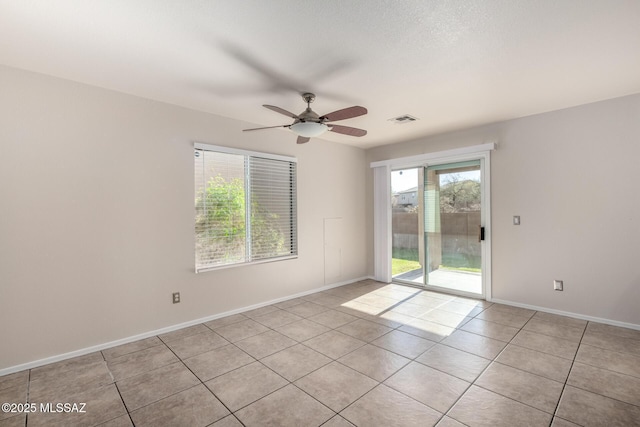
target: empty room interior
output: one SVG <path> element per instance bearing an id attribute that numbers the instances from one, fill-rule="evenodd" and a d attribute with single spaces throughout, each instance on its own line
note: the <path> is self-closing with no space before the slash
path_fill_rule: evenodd
<path id="1" fill-rule="evenodd" d="M 640 269 L 640 181 L 637 176 L 640 142 L 640 2 L 625 0 L 291 2 L 287 1 L 6 1 L 0 6 L 0 427 L 31 426 L 627 426 L 640 425 Z"/>

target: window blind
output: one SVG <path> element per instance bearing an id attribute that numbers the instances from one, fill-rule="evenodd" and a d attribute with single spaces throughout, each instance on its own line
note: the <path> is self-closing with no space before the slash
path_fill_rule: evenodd
<path id="1" fill-rule="evenodd" d="M 233 265 L 288 258 L 297 255 L 296 163 L 294 159 L 272 155 L 197 144 L 195 150 L 195 197 L 196 272 Z"/>

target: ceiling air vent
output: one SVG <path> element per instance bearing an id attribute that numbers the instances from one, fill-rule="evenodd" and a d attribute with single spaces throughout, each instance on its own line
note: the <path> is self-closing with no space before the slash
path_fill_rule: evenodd
<path id="1" fill-rule="evenodd" d="M 392 118 L 387 120 L 393 122 L 391 123 L 399 124 L 403 124 L 413 122 L 417 120 L 419 120 L 415 117 L 407 114 Z"/>

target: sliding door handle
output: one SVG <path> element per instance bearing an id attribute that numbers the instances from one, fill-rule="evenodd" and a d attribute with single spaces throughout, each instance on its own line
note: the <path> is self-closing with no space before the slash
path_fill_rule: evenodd
<path id="1" fill-rule="evenodd" d="M 485 239 L 485 227 L 478 225 L 479 229 L 478 242 L 484 241 Z"/>

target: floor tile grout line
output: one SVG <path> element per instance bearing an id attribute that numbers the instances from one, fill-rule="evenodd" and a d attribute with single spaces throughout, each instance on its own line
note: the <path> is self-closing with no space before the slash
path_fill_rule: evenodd
<path id="1" fill-rule="evenodd" d="M 213 331 L 208 328 L 207 327 L 207 331 L 203 331 L 188 335 L 175 339 L 168 341 L 163 340 L 159 335 L 158 337 L 164 344 L 166 346 L 170 348 L 170 344 L 189 338 L 192 338 L 202 334 L 214 333 L 224 339 L 222 336 Z M 206 327 L 207 326 L 202 323 L 192 326 L 202 325 Z"/>
<path id="2" fill-rule="evenodd" d="M 591 331 L 587 330 L 589 333 L 599 335 L 607 335 L 613 337 L 617 339 L 621 339 L 625 341 L 632 342 L 636 344 L 640 344 L 640 338 L 633 338 L 616 334 L 609 332 L 600 331 L 596 330 L 597 331 Z M 621 327 L 590 321 L 589 320 L 588 324 L 596 324 L 600 325 L 609 326 L 615 328 L 629 329 L 629 328 Z M 640 329 L 630 329 L 632 331 L 636 332 L 640 334 Z"/>
<path id="3" fill-rule="evenodd" d="M 242 319 L 225 324 L 221 325 L 217 328 L 218 329 L 222 328 L 222 327 L 234 324 L 250 319 L 250 318 L 246 316 L 241 313 L 235 313 L 237 314 L 222 317 L 214 320 L 208 321 L 201 323 L 206 326 L 205 327 L 209 328 L 212 332 L 216 332 L 216 329 L 213 329 L 211 326 L 207 325 L 207 323 L 211 323 L 215 321 L 216 320 L 223 319 L 227 317 L 235 316 L 240 315 L 244 317 L 244 319 Z"/>
<path id="4" fill-rule="evenodd" d="M 527 329 L 522 329 L 522 331 L 529 333 L 535 334 L 542 335 L 546 337 L 562 340 L 571 343 L 576 344 L 580 344 L 579 342 L 566 339 L 566 338 L 556 336 L 545 333 L 540 332 Z"/>
<path id="5" fill-rule="evenodd" d="M 294 381 L 291 381 L 284 377 L 280 374 L 267 365 L 264 364 L 261 360 L 265 358 L 271 356 L 269 355 L 259 359 L 254 358 L 254 362 L 244 365 L 207 380 L 207 382 L 220 377 L 229 373 L 237 370 L 256 362 L 280 377 L 288 383 L 274 390 L 234 411 L 233 411 L 211 390 L 205 385 L 203 380 L 196 376 L 207 389 L 209 391 L 221 402 L 230 413 L 232 415 L 244 426 L 244 424 L 240 420 L 235 414 L 239 411 L 256 402 L 290 385 L 291 385 L 297 388 L 301 391 L 333 412 L 334 414 L 331 418 L 338 413 L 332 409 L 328 407 L 323 403 L 303 390 L 298 387 L 294 382 L 301 378 L 299 378 Z M 330 357 L 331 361 L 312 371 L 314 372 L 331 363 L 337 360 L 331 358 Z M 298 341 L 295 345 L 299 344 L 304 345 Z M 280 350 L 281 351 L 285 350 L 290 347 Z M 310 374 L 312 372 L 305 375 L 305 376 Z M 271 354 L 272 355 L 278 352 Z M 239 348 L 241 351 L 243 350 Z M 314 351 L 316 350 L 310 349 Z M 196 374 L 192 372 L 194 375 Z M 234 345 L 233 343 L 230 344 Z"/>
<path id="6" fill-rule="evenodd" d="M 160 342 L 157 344 L 137 350 L 127 353 L 121 355 L 108 360 L 104 357 L 104 351 L 109 349 L 105 349 L 100 351 L 102 354 L 104 361 L 108 364 L 119 358 L 127 356 L 144 351 L 148 350 L 155 347 L 162 346 L 169 347 L 156 335 L 148 338 L 157 338 Z M 117 346 L 115 347 L 110 347 L 112 348 L 116 348 Z M 132 342 L 136 342 L 138 341 L 134 341 Z M 124 344 L 122 345 L 126 345 L 128 344 Z"/>
<path id="7" fill-rule="evenodd" d="M 267 355 L 260 359 L 256 358 L 252 356 L 241 348 L 237 346 L 234 342 L 229 341 L 229 345 L 233 345 L 239 350 L 250 356 L 254 361 L 240 367 L 233 369 L 229 371 L 207 380 L 207 382 L 220 377 L 227 374 L 238 370 L 250 364 L 255 362 L 260 363 L 260 365 L 264 367 L 285 380 L 288 383 L 281 387 L 251 402 L 241 408 L 239 408 L 235 411 L 232 411 L 213 391 L 207 387 L 203 380 L 200 379 L 184 362 L 180 357 L 176 355 L 180 360 L 192 373 L 201 383 L 205 388 L 215 396 L 218 401 L 223 404 L 223 405 L 230 413 L 232 415 L 239 421 L 244 425 L 235 414 L 235 413 L 252 404 L 280 390 L 289 385 L 296 386 L 299 390 L 300 388 L 295 385 L 293 381 L 290 381 L 268 366 L 264 364 L 261 360 L 274 354 L 292 347 L 299 344 L 304 345 L 303 343 L 296 341 L 298 340 L 292 340 L 297 342 L 293 345 L 280 350 L 272 354 Z M 323 403 L 319 401 L 312 396 L 308 395 L 321 404 Z M 328 362 L 327 364 L 323 365 L 316 370 L 320 369 L 322 367 L 327 365 L 332 362 Z M 272 329 L 265 325 L 262 325 L 274 331 L 280 333 Z M 335 417 L 336 412 L 332 410 Z M 336 359 L 329 358 L 333 361 Z M 239 340 L 235 341 L 238 342 L 243 340 Z M 309 348 L 314 351 L 316 350 Z M 246 338 L 251 338 L 250 336 Z M 266 331 L 262 333 L 266 333 Z M 261 334 L 257 334 L 256 336 Z M 308 348 L 310 347 L 304 346 Z M 309 394 L 305 392 L 305 394 Z M 299 321 L 301 320 L 296 320 Z M 305 390 L 300 390 L 303 391 Z M 332 408 L 327 408 L 330 409 Z"/>
<path id="8" fill-rule="evenodd" d="M 518 400 L 512 397 L 504 395 L 505 394 L 500 393 L 477 384 L 476 385 L 474 381 L 474 386 L 480 388 L 484 390 L 500 396 L 507 399 L 520 404 L 536 410 L 544 413 L 551 416 L 552 421 L 553 421 L 554 413 L 543 410 L 532 405 Z"/>
<path id="9" fill-rule="evenodd" d="M 32 369 L 29 369 L 27 384 L 26 397 L 26 402 L 30 402 L 31 382 Z M 27 427 L 29 423 L 29 413 L 27 413 L 25 417 L 25 427 Z"/>
<path id="10" fill-rule="evenodd" d="M 414 358 L 410 358 L 404 355 L 394 352 L 391 350 L 386 349 L 375 344 L 373 344 L 373 341 L 375 341 L 389 334 L 394 331 L 398 331 L 398 328 L 395 328 L 385 333 L 384 334 L 369 341 L 360 340 L 359 338 L 351 336 L 347 334 L 344 335 L 346 335 L 364 342 L 365 344 L 362 345 L 343 355 L 336 359 L 332 359 L 344 365 L 342 362 L 339 362 L 339 358 L 340 359 L 348 355 L 353 353 L 368 344 L 374 346 L 383 350 L 388 351 L 392 353 L 408 359 L 411 361 L 416 361 L 414 360 L 425 352 L 429 350 L 430 349 L 427 349 L 419 355 Z M 435 342 L 421 337 L 414 336 L 414 337 L 429 341 L 434 343 L 434 345 L 439 344 Z M 337 327 L 334 331 L 345 334 L 341 331 L 337 331 Z M 398 332 L 402 332 L 404 331 L 400 331 Z M 363 375 L 367 375 L 365 374 L 363 373 Z M 433 347 L 432 345 L 430 348 Z"/>
<path id="11" fill-rule="evenodd" d="M 378 387 L 383 384 L 382 382 L 378 382 L 378 384 L 377 384 L 362 395 L 354 400 L 336 414 L 340 416 L 352 424 L 347 417 L 343 416 L 342 413 L 352 406 L 361 399 L 368 394 Z M 401 394 L 422 405 L 424 405 L 423 403 L 419 402 L 416 400 L 399 392 Z M 398 391 L 394 389 L 393 389 L 391 390 Z"/>
<path id="12" fill-rule="evenodd" d="M 535 315 L 535 311 L 534 313 L 520 329 L 494 358 L 490 360 L 490 362 L 476 377 L 470 384 L 467 388 L 449 408 L 444 415 L 454 419 L 454 420 L 459 421 L 451 416 L 449 414 L 457 404 L 467 393 L 470 389 L 474 386 L 478 387 L 506 398 L 510 400 L 533 408 L 533 407 L 510 397 L 495 392 L 487 389 L 476 384 L 477 380 L 486 372 L 493 363 L 500 363 L 496 361 L 501 354 L 506 350 L 507 346 L 511 344 L 516 335 L 521 331 L 528 322 Z M 550 421 L 553 422 L 553 414 Z M 533 409 L 541 410 L 537 408 Z"/>
<path id="13" fill-rule="evenodd" d="M 381 384 L 383 383 L 401 370 L 410 364 L 412 360 L 405 364 L 383 380 L 381 381 L 377 379 L 372 377 L 367 374 L 356 369 L 350 366 L 349 366 L 337 359 L 336 358 L 335 362 L 360 374 L 365 376 L 370 379 L 375 381 Z M 346 355 L 341 357 L 341 358 L 346 356 Z M 360 347 L 361 348 L 365 346 Z M 349 353 L 350 354 L 354 352 Z"/>
<path id="14" fill-rule="evenodd" d="M 576 385 L 571 384 L 567 384 L 565 385 L 582 391 L 583 391 L 611 400 L 640 409 L 640 405 L 638 405 L 621 400 L 617 398 L 608 396 Z"/>
<path id="15" fill-rule="evenodd" d="M 220 419 L 223 419 L 229 416 L 233 417 L 233 418 L 239 422 L 242 427 L 246 427 L 246 424 L 240 420 L 236 414 L 232 412 L 232 413 Z M 212 423 L 214 424 L 219 421 L 219 420 Z"/>
<path id="16" fill-rule="evenodd" d="M 202 385 L 206 388 L 206 390 L 212 393 L 216 398 L 219 402 L 219 400 L 208 387 L 201 382 L 200 383 L 188 387 L 184 389 L 170 394 L 152 402 L 146 404 L 142 406 L 131 411 L 129 411 L 125 403 L 125 410 L 131 419 L 131 414 L 138 411 L 151 405 L 156 404 L 164 400 Z M 229 411 L 230 415 L 233 412 Z M 220 418 L 221 419 L 227 416 L 226 414 L 224 417 Z M 217 419 L 214 423 L 218 421 Z M 228 408 L 225 407 L 228 411 Z M 200 381 L 202 380 L 197 379 Z M 221 403 L 224 405 L 221 401 Z M 124 400 L 123 403 L 124 405 Z"/>
<path id="17" fill-rule="evenodd" d="M 593 322 L 588 321 L 584 326 L 581 337 L 573 357 L 572 359 L 562 358 L 566 360 L 571 360 L 571 365 L 565 381 L 561 383 L 563 384 L 563 388 L 558 399 L 558 402 L 554 411 L 554 417 L 557 417 L 557 410 L 559 409 L 560 401 L 565 390 L 567 386 L 573 387 L 596 395 L 620 402 L 624 404 L 640 407 L 640 405 L 637 405 L 617 399 L 613 397 L 608 396 L 574 385 L 567 384 L 572 370 L 576 362 L 586 364 L 580 361 L 576 360 L 579 350 L 582 345 L 589 345 L 587 344 L 583 344 L 582 341 L 588 330 L 588 325 Z M 596 366 L 587 364 L 588 365 L 605 370 L 619 374 L 629 376 L 635 378 L 634 376 L 621 373 Z M 564 338 L 557 337 L 551 336 L 555 338 L 563 339 Z M 616 352 L 623 354 L 627 354 L 629 353 Z M 533 351 L 537 351 L 539 350 L 528 349 Z M 549 354 L 551 353 L 540 352 L 545 354 Z M 550 335 L 542 334 L 541 335 L 549 336 Z M 512 344 L 520 347 L 517 344 Z M 513 367 L 517 370 L 518 368 Z M 526 348 L 525 346 L 521 348 Z M 608 348 L 604 350 L 609 350 Z M 499 361 L 495 363 L 500 363 Z"/>
<path id="18" fill-rule="evenodd" d="M 520 331 L 526 330 L 524 328 L 528 322 L 527 321 L 514 336 L 496 356 L 492 361 L 492 363 L 498 363 L 502 365 L 510 367 L 529 374 L 534 375 L 557 382 L 563 384 L 563 382 L 538 374 L 522 369 L 518 367 L 505 364 L 497 360 L 501 354 L 505 352 L 508 346 L 511 345 L 539 353 L 556 357 L 566 360 L 573 360 L 573 359 L 569 359 L 546 352 L 526 347 L 516 344 L 512 342 Z M 574 355 L 574 360 L 579 347 L 579 345 Z M 534 314 L 529 320 L 533 319 Z M 566 384 L 566 378 L 564 382 Z M 569 372 L 567 376 L 568 379 Z"/>
<path id="19" fill-rule="evenodd" d="M 115 386 L 115 380 L 101 351 L 97 351 L 96 354 L 100 354 L 102 361 L 94 361 L 87 364 L 89 365 L 100 364 L 104 363 L 104 366 L 108 373 L 111 380 L 111 382 L 105 383 L 96 383 L 86 384 L 84 385 L 90 387 L 89 390 L 98 389 L 105 387 L 107 387 L 112 384 Z M 40 366 L 40 367 L 28 369 L 28 374 L 26 396 L 25 403 L 40 403 L 41 406 L 43 402 L 31 402 L 31 391 L 33 381 L 47 381 L 47 379 L 43 380 L 33 380 L 32 378 L 33 370 L 36 369 L 48 366 L 54 366 L 56 363 L 65 362 L 61 361 L 52 364 Z M 83 389 L 71 393 L 70 397 L 76 397 L 87 390 L 83 387 Z M 28 425 L 29 419 L 29 415 L 37 412 L 27 412 L 25 415 L 25 426 Z M 65 374 L 72 371 L 78 368 L 71 367 L 60 372 Z M 54 392 L 62 386 L 58 386 L 53 389 Z M 84 358 L 90 355 L 77 356 L 80 358 Z M 110 421 L 109 419 L 104 422 Z M 126 405 L 125 410 L 126 412 Z"/>
<path id="20" fill-rule="evenodd" d="M 119 416 L 127 415 L 132 422 L 129 412 L 120 392 L 112 373 L 108 367 L 107 362 L 104 358 L 104 354 L 100 351 L 100 355 L 110 376 L 112 380 L 111 383 L 96 385 L 93 386 L 94 389 L 105 387 L 107 387 L 112 384 L 116 389 L 120 398 L 120 400 L 123 405 L 126 414 L 120 415 L 103 421 L 99 424 L 101 425 L 112 420 L 121 417 Z M 31 378 L 33 368 L 28 370 L 27 391 L 26 402 L 30 402 L 30 392 L 32 379 Z M 25 418 L 25 426 L 29 426 L 29 414 L 31 413 L 26 413 Z M 75 368 L 71 368 L 62 372 L 72 371 Z M 100 362 L 91 362 L 94 363 L 102 363 Z M 77 394 L 82 393 L 80 390 Z"/>
<path id="21" fill-rule="evenodd" d="M 407 302 L 416 296 L 420 294 L 421 290 L 416 290 L 416 292 L 401 300 L 389 307 L 377 314 L 381 315 L 387 312 L 392 310 L 392 309 L 401 305 L 406 302 Z M 369 305 L 371 304 L 366 304 Z"/>
<path id="22" fill-rule="evenodd" d="M 522 372 L 551 381 L 555 382 L 559 384 L 563 384 L 567 381 L 566 380 L 562 381 L 544 376 L 545 375 L 542 375 L 525 370 L 518 367 L 509 365 L 499 361 L 498 360 L 493 360 L 491 364 L 496 363 L 503 366 Z M 545 354 L 549 355 L 548 354 L 548 353 L 539 352 Z M 563 359 L 568 361 L 570 359 Z M 517 346 L 516 344 L 512 344 L 512 345 Z M 525 347 L 521 347 L 519 348 L 524 348 L 526 349 Z M 537 350 L 533 350 L 531 351 L 535 351 Z M 496 358 L 497 359 L 498 355 Z M 568 378 L 568 373 L 567 376 Z"/>
<path id="23" fill-rule="evenodd" d="M 583 344 L 582 339 L 587 332 L 587 324 L 584 331 L 577 349 L 568 374 L 565 383 L 565 387 L 563 387 L 563 394 L 565 389 L 567 385 L 568 386 L 578 389 L 600 396 L 623 403 L 624 404 L 634 406 L 640 408 L 640 406 L 632 403 L 626 402 L 617 398 L 598 393 L 592 390 L 572 384 L 567 384 L 572 370 L 575 363 L 583 364 L 592 367 L 621 375 L 630 377 L 636 379 L 636 378 L 640 379 L 640 378 L 630 375 L 610 370 L 606 368 L 589 364 L 582 361 L 577 361 L 577 356 L 581 346 L 586 345 L 588 346 L 589 344 Z M 630 354 L 626 353 L 616 352 L 622 354 Z"/>
<path id="24" fill-rule="evenodd" d="M 453 402 L 447 411 L 443 414 L 443 418 L 446 416 L 455 420 L 458 421 L 457 419 L 449 415 L 453 409 L 474 385 L 477 387 L 481 386 L 476 385 L 476 381 L 484 374 L 500 355 L 504 352 L 507 347 L 515 337 L 524 327 L 523 325 L 518 331 L 500 351 L 493 359 L 491 359 L 485 368 L 476 376 L 474 380 L 470 382 L 469 387 L 457 398 L 455 402 Z M 519 403 L 523 403 L 514 399 L 510 399 Z M 493 391 L 489 390 L 491 393 L 495 393 Z M 447 344 L 442 344 L 445 345 Z M 460 350 L 463 351 L 465 350 Z M 472 354 L 474 353 L 469 353 Z"/>
<path id="25" fill-rule="evenodd" d="M 553 413 L 553 417 L 556 417 L 560 407 L 560 403 L 567 387 L 569 379 L 571 375 L 579 349 L 585 334 L 588 326 L 588 321 L 584 328 L 579 343 L 570 366 L 569 370 L 559 397 L 557 402 L 556 407 Z M 552 423 L 553 419 L 552 417 Z"/>
<path id="26" fill-rule="evenodd" d="M 389 334 L 394 331 L 389 331 L 389 332 L 374 340 L 368 343 L 369 344 L 392 353 L 409 359 L 413 361 L 419 357 L 423 354 L 428 351 L 439 343 L 434 341 L 412 335 L 413 337 L 417 338 L 433 343 L 430 347 L 421 352 L 418 356 L 412 358 L 404 354 L 399 353 L 396 351 L 386 348 L 374 343 L 374 342 L 383 337 Z M 401 331 L 397 331 L 410 335 L 412 334 Z"/>
<path id="27" fill-rule="evenodd" d="M 316 350 L 303 344 L 304 343 L 298 343 L 301 345 L 326 357 L 330 359 L 330 361 L 318 367 L 307 373 L 301 377 L 297 378 L 293 381 L 291 381 L 287 379 L 291 384 L 293 384 L 300 379 L 304 378 L 304 377 L 309 375 L 334 362 L 338 360 L 319 352 Z M 266 365 L 269 369 L 273 370 L 273 369 Z"/>
<path id="28" fill-rule="evenodd" d="M 275 393 L 292 384 L 293 383 L 289 382 L 288 383 L 264 395 L 257 399 L 252 401 L 233 411 L 223 403 L 221 399 L 212 391 L 207 387 L 205 386 L 222 404 L 229 410 L 230 414 L 234 415 L 238 412 L 251 405 Z M 287 381 L 289 380 L 284 379 Z M 264 366 L 266 365 L 261 365 Z"/>
<path id="29" fill-rule="evenodd" d="M 475 381 L 470 382 L 449 373 L 433 367 L 429 366 L 417 361 L 417 359 L 434 347 L 439 344 L 445 345 L 447 344 L 442 344 L 442 340 L 439 342 L 434 342 L 434 345 L 422 352 L 414 358 L 408 358 L 405 356 L 399 355 L 408 359 L 409 359 L 409 363 L 406 364 L 397 370 L 391 375 L 386 378 L 382 381 L 378 381 L 377 379 L 371 377 L 366 374 L 359 371 L 344 364 L 337 359 L 335 361 L 348 368 L 352 369 L 361 374 L 366 376 L 371 379 L 378 382 L 378 384 L 372 388 L 369 392 L 382 384 L 386 386 L 408 398 L 420 404 L 428 407 L 437 412 L 443 414 L 438 421 L 439 423 L 446 415 L 449 411 L 474 383 Z M 411 362 L 415 362 L 421 365 L 437 371 L 442 373 L 469 383 L 469 384 L 465 390 L 460 396 L 452 405 L 447 412 L 447 413 L 443 413 L 429 405 L 419 401 L 412 397 L 406 394 L 402 391 L 395 388 L 389 385 L 385 384 L 387 380 L 410 364 Z M 480 357 L 490 362 L 487 366 L 476 378 L 477 379 L 490 365 L 493 360 L 489 359 L 452 347 L 447 346 L 447 347 L 470 354 L 475 356 Z M 362 346 L 346 354 L 340 357 L 340 358 L 344 357 L 349 354 L 350 354 L 363 347 Z M 371 342 L 376 340 L 380 337 L 366 343 L 376 346 Z M 347 406 L 348 407 L 354 404 L 359 399 L 357 399 Z M 396 328 L 391 331 L 389 331 L 383 335 L 381 337 L 395 330 L 399 330 Z M 416 336 L 417 338 L 426 339 Z M 387 349 L 381 348 L 385 351 Z M 454 330 L 458 330 L 455 327 Z M 434 341 L 428 340 L 426 340 L 432 342 Z"/>
<path id="30" fill-rule="evenodd" d="M 473 384 L 466 381 L 465 382 L 469 383 L 469 384 L 457 399 L 452 404 L 446 412 L 442 412 L 439 410 L 428 404 L 421 402 L 413 397 L 400 390 L 397 389 L 392 386 L 385 383 L 390 377 L 384 380 L 386 381 L 381 382 L 376 386 L 383 385 L 414 401 L 431 409 L 443 415 L 438 421 L 439 422 L 444 416 L 448 416 L 448 413 L 462 397 L 468 390 Z M 444 373 L 442 370 L 438 372 Z"/>
<path id="31" fill-rule="evenodd" d="M 330 408 L 325 404 L 299 387 L 295 382 L 317 371 L 334 362 L 354 371 L 371 379 L 377 383 L 376 385 L 362 395 L 358 397 L 353 401 L 347 407 L 354 403 L 365 395 L 372 390 L 383 383 L 379 381 L 370 377 L 365 374 L 358 371 L 341 363 L 338 359 L 346 356 L 347 355 L 352 353 L 370 343 L 363 340 L 364 344 L 349 352 L 337 358 L 332 357 L 316 350 L 304 344 L 304 342 L 298 342 L 294 345 L 302 345 L 311 350 L 322 354 L 330 359 L 330 361 L 307 373 L 303 376 L 293 381 L 290 381 L 263 363 L 262 364 L 261 360 L 271 355 L 266 356 L 261 359 L 256 359 L 259 363 L 269 369 L 276 374 L 288 381 L 288 384 L 278 389 L 279 390 L 289 385 L 293 385 L 301 391 L 330 410 L 334 412 L 334 414 L 329 420 L 325 421 L 325 423 L 335 416 L 340 414 L 346 407 L 342 409 L 341 411 L 337 412 L 331 408 Z M 256 401 L 266 397 L 271 394 L 276 392 L 278 390 L 274 390 L 276 391 L 271 392 L 257 400 Z M 348 324 L 354 322 L 358 320 L 362 320 L 361 318 L 357 318 L 352 321 L 347 323 Z M 335 331 L 341 333 L 343 332 L 337 331 L 337 328 L 330 329 L 330 331 Z M 345 326 L 342 325 L 338 327 Z M 323 335 L 320 334 L 316 336 Z M 345 334 L 343 335 L 350 336 Z M 313 339 L 313 337 L 309 339 Z M 307 319 L 309 318 L 304 318 Z M 354 338 L 356 337 L 351 337 Z M 304 340 L 307 341 L 309 340 Z M 289 348 L 291 347 L 286 347 Z M 256 402 L 251 402 L 254 403 Z"/>
<path id="32" fill-rule="evenodd" d="M 181 391 L 177 392 L 158 400 L 152 403 L 159 402 L 169 397 L 174 396 L 187 390 L 197 387 L 201 385 L 216 398 L 217 401 L 221 403 L 230 414 L 234 414 L 221 399 L 211 390 L 206 385 L 203 380 L 198 377 L 184 361 L 171 349 L 169 349 L 178 359 L 186 369 L 190 371 L 191 373 L 200 383 Z M 137 409 L 139 409 L 151 405 L 149 404 Z M 218 421 L 217 419 L 214 423 Z M 225 417 L 219 418 L 221 419 Z"/>
<path id="33" fill-rule="evenodd" d="M 300 391 L 302 392 L 331 411 L 335 414 L 322 424 L 324 424 L 337 415 L 340 413 L 336 411 L 329 407 L 324 403 L 307 392 L 301 388 L 296 384 L 293 382 L 289 383 Z"/>
<path id="34" fill-rule="evenodd" d="M 125 410 L 126 414 L 130 420 L 132 424 L 132 425 L 136 426 L 135 425 L 131 416 L 131 412 L 128 407 L 124 401 L 122 394 L 114 378 L 114 383 L 113 383 L 119 396 Z M 119 417 L 115 417 L 113 419 L 117 418 Z M 111 420 L 106 420 L 109 421 Z"/>
<path id="35" fill-rule="evenodd" d="M 229 345 L 235 345 L 233 346 L 244 353 L 249 355 L 255 361 L 250 363 L 248 364 L 253 363 L 256 361 L 261 363 L 264 366 L 268 368 L 273 371 L 271 368 L 262 363 L 261 360 L 274 354 L 292 347 L 298 345 L 298 344 L 303 345 L 313 351 L 318 351 L 308 346 L 303 343 L 309 340 L 302 341 L 298 341 L 294 339 L 289 337 L 291 339 L 297 343 L 287 347 L 286 347 L 274 353 L 267 355 L 260 359 L 258 359 L 248 353 L 241 348 L 236 345 L 236 343 L 241 341 L 243 340 L 239 340 L 234 342 L 229 341 Z M 247 364 L 233 369 L 229 371 L 214 377 L 207 380 L 205 381 L 210 381 L 223 375 L 227 374 L 227 373 L 235 371 L 243 367 L 249 365 Z M 337 361 L 337 359 L 333 359 L 333 358 L 323 353 L 319 352 L 321 354 L 331 359 L 331 361 Z M 254 337 L 266 332 L 268 331 L 266 331 L 259 334 L 253 335 L 243 339 L 246 339 Z M 265 325 L 262 325 L 276 332 L 281 333 L 279 332 L 274 330 Z M 196 376 L 200 381 L 204 383 L 203 379 L 202 381 L 196 374 Z M 176 355 L 180 360 L 184 362 L 180 357 Z M 274 372 L 280 376 L 277 372 L 274 371 Z M 300 320 L 304 320 L 306 318 L 304 318 Z M 294 321 L 290 323 L 294 323 L 296 321 Z M 332 330 L 336 330 L 334 329 L 330 329 L 330 331 Z M 195 355 L 191 357 L 194 357 L 198 355 Z M 316 336 L 323 335 L 321 334 L 320 334 Z M 313 338 L 308 338 L 311 339 L 316 337 L 311 337 Z M 327 364 L 331 363 L 332 362 L 328 362 Z M 284 379 L 288 381 L 286 378 Z M 292 382 L 290 381 L 290 383 L 294 383 Z M 356 349 L 352 350 L 355 351 Z M 322 366 L 326 366 L 326 363 L 325 365 Z M 359 348 L 363 346 L 358 347 Z M 235 322 L 238 323 L 240 322 Z M 284 326 L 286 325 L 281 325 Z M 199 353 L 202 354 L 204 353 Z"/>
<path id="36" fill-rule="evenodd" d="M 616 353 L 632 356 L 637 357 L 635 358 L 640 358 L 640 352 L 636 353 L 625 351 L 614 350 L 610 348 L 597 345 L 593 344 L 588 344 L 584 343 L 584 344 L 581 341 L 581 345 L 585 345 L 609 351 Z M 622 337 L 616 336 L 614 337 L 621 339 L 629 340 L 630 339 Z"/>
<path id="37" fill-rule="evenodd" d="M 613 370 L 608 368 L 604 366 L 599 366 L 591 363 L 585 360 L 576 361 L 579 363 L 595 368 L 608 371 L 609 372 L 629 377 L 640 380 L 640 374 L 636 375 L 629 374 Z M 582 346 L 592 347 L 600 349 L 603 348 L 593 346 L 588 344 L 582 344 L 581 342 L 576 353 L 576 357 Z M 618 354 L 625 355 L 630 355 L 629 353 L 617 352 L 608 349 L 604 349 Z M 632 355 L 636 357 L 640 359 L 638 356 Z M 640 406 L 639 404 L 635 406 Z"/>
<path id="38" fill-rule="evenodd" d="M 412 361 L 421 365 L 456 378 L 471 384 L 476 380 L 470 381 L 466 380 L 436 367 L 431 366 L 417 360 L 417 358 L 412 360 Z M 482 370 L 478 377 L 484 372 L 493 361 L 494 360 L 487 359 L 481 356 L 478 356 L 472 353 L 465 352 L 465 353 L 482 358 L 489 361 L 487 367 Z M 449 348 L 456 350 L 463 351 L 452 347 L 446 346 Z M 422 354 L 426 353 L 431 349 L 428 349 L 419 356 L 419 358 Z"/>
<path id="39" fill-rule="evenodd" d="M 557 411 L 569 377 L 572 367 L 570 367 L 565 378 L 562 389 L 559 395 L 556 403 L 556 407 L 555 407 L 550 420 L 549 427 L 551 427 L 553 423 Z M 533 315 L 529 319 L 522 327 L 520 331 L 523 331 L 527 324 L 534 318 L 538 311 L 535 311 Z M 574 360 L 577 353 L 577 348 L 574 354 Z M 586 324 L 583 330 L 583 335 L 586 328 Z M 545 335 L 544 333 L 540 335 Z M 518 344 L 513 344 L 516 345 Z M 579 343 L 578 346 L 579 348 Z M 529 349 L 532 350 L 534 349 Z M 550 353 L 545 353 L 548 354 Z M 573 360 L 572 363 L 573 365 Z"/>
<path id="40" fill-rule="evenodd" d="M 535 320 L 533 321 L 541 322 L 544 324 L 552 325 L 556 326 L 560 326 L 573 329 L 582 329 L 582 331 L 584 331 L 588 322 L 588 321 L 584 320 L 584 323 L 585 322 L 583 326 L 578 326 L 567 324 L 565 321 L 565 324 L 557 324 L 552 320 L 546 319 L 542 317 L 538 317 L 534 315 L 530 320 Z M 536 313 L 541 313 L 537 311 L 536 311 Z M 577 319 L 575 320 L 579 320 L 581 319 Z"/>

